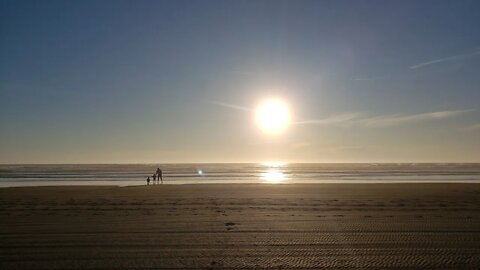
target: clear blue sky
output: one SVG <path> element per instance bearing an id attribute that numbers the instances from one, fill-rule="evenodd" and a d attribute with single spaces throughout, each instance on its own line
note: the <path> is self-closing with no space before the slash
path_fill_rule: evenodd
<path id="1" fill-rule="evenodd" d="M 0 0 L 0 163 L 235 162 L 251 162 L 273 160 L 304 162 L 416 162 L 480 161 L 480 1 L 164 1 L 8 1 Z M 252 113 L 235 107 L 254 108 L 259 101 L 272 96 L 283 98 L 292 110 L 294 122 L 285 133 L 277 136 L 266 136 L 255 127 Z"/>

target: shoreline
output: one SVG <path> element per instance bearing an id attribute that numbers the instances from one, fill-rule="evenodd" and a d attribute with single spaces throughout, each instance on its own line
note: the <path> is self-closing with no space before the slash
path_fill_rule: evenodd
<path id="1" fill-rule="evenodd" d="M 163 184 L 152 184 L 148 185 L 144 184 L 132 185 L 106 184 L 75 184 L 67 183 L 63 184 L 27 185 L 6 185 L 4 187 L 0 181 L 0 189 L 11 188 L 19 188 L 64 187 L 123 187 L 160 186 L 164 185 L 174 186 L 219 185 L 329 185 L 333 184 L 344 185 L 354 185 L 359 184 L 363 185 L 368 184 L 384 184 L 391 185 L 414 184 L 480 184 L 480 180 L 430 180 L 377 180 L 354 180 L 350 181 L 334 180 L 320 180 L 316 182 L 291 182 L 279 183 L 257 182 L 219 182 L 215 183 L 209 182 L 187 183 L 178 181 L 177 183 L 167 182 Z"/>

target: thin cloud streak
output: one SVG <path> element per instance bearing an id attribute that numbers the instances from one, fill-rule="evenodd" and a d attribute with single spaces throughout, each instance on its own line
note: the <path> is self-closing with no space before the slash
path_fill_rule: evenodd
<path id="1" fill-rule="evenodd" d="M 476 130 L 480 130 L 480 123 L 476 124 L 475 124 L 468 127 L 467 130 L 472 130 L 470 131 Z"/>
<path id="2" fill-rule="evenodd" d="M 233 104 L 226 103 L 217 101 L 210 101 L 208 102 L 219 106 L 228 108 L 238 110 L 251 112 L 254 111 L 253 109 L 246 107 Z"/>
<path id="3" fill-rule="evenodd" d="M 387 79 L 389 77 L 382 76 L 384 77 L 378 76 L 376 77 L 357 77 L 352 80 L 357 81 L 382 81 Z"/>
<path id="4" fill-rule="evenodd" d="M 322 119 L 301 121 L 295 123 L 298 124 L 332 125 L 337 125 L 350 126 L 354 125 L 368 127 L 378 127 L 395 126 L 419 122 L 438 120 L 459 116 L 475 110 L 470 109 L 468 110 L 450 110 L 409 115 L 390 115 L 367 117 L 362 117 L 363 114 L 359 113 L 351 113 L 341 114 Z"/>
<path id="5" fill-rule="evenodd" d="M 449 111 L 444 111 L 424 113 L 412 115 L 393 115 L 379 116 L 361 120 L 362 124 L 366 126 L 391 126 L 412 123 L 432 120 L 436 120 L 454 117 L 473 111 L 474 110 L 453 110 Z"/>
<path id="6" fill-rule="evenodd" d="M 344 113 L 320 119 L 312 119 L 294 122 L 291 124 L 298 125 L 328 125 L 349 126 L 380 127 L 396 126 L 420 122 L 440 120 L 455 117 L 474 111 L 474 109 L 469 109 L 465 110 L 450 110 L 424 113 L 409 115 L 402 115 L 398 114 L 392 115 L 366 116 L 366 114 L 357 112 L 353 113 Z M 254 112 L 254 109 L 233 104 L 216 101 L 210 101 L 208 102 L 223 107 L 231 109 L 249 112 Z M 469 128 L 470 130 L 480 128 L 480 123 Z"/>
<path id="7" fill-rule="evenodd" d="M 463 54 L 447 57 L 434 60 L 422 63 L 417 64 L 410 67 L 410 69 L 415 69 L 422 68 L 427 66 L 436 64 L 444 62 L 448 62 L 462 59 L 476 56 L 480 55 L 480 51 L 475 51 L 475 52 L 467 54 Z"/>
<path id="8" fill-rule="evenodd" d="M 358 120 L 362 115 L 361 113 L 343 113 L 345 114 L 341 114 L 332 116 L 322 119 L 316 119 L 300 121 L 293 123 L 294 124 L 311 124 L 322 125 L 337 124 L 342 123 L 349 122 L 356 119 Z"/>

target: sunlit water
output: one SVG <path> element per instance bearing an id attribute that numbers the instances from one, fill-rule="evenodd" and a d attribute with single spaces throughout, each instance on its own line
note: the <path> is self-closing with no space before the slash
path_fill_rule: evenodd
<path id="1" fill-rule="evenodd" d="M 16 186 L 67 185 L 115 185 L 122 186 L 146 184 L 146 177 L 152 175 L 158 166 L 164 171 L 164 183 L 169 184 L 237 183 L 265 183 L 278 184 L 301 183 L 341 183 L 360 182 L 364 183 L 375 182 L 395 183 L 402 182 L 475 182 L 480 183 L 480 164 L 338 164 L 301 164 L 269 163 L 259 164 L 250 164 L 126 164 L 104 165 L 95 164 L 91 165 L 0 165 L 0 187 Z"/>

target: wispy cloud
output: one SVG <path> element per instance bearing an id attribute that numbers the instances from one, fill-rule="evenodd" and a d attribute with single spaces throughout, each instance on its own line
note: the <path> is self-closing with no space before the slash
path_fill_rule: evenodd
<path id="1" fill-rule="evenodd" d="M 467 130 L 480 130 L 480 123 L 476 124 L 474 124 L 468 127 L 467 126 Z"/>
<path id="2" fill-rule="evenodd" d="M 359 119 L 362 115 L 361 113 L 342 113 L 344 114 L 334 115 L 326 118 L 320 119 L 313 119 L 295 122 L 294 124 L 314 124 L 321 125 L 338 124 L 342 123 L 351 122 Z"/>
<path id="3" fill-rule="evenodd" d="M 384 76 L 377 76 L 373 77 L 357 77 L 352 80 L 356 81 L 382 81 L 388 79 L 388 77 Z"/>
<path id="4" fill-rule="evenodd" d="M 449 62 L 459 60 L 477 56 L 480 56 L 480 50 L 477 50 L 474 52 L 466 54 L 462 54 L 446 57 L 433 60 L 426 62 L 421 63 L 411 66 L 410 69 L 415 69 L 422 68 L 427 66 L 445 62 Z"/>
<path id="5" fill-rule="evenodd" d="M 469 110 L 452 110 L 432 112 L 408 115 L 398 115 L 400 114 L 392 115 L 370 116 L 364 116 L 364 114 L 358 113 L 349 113 L 341 114 L 322 119 L 301 121 L 296 123 L 301 124 L 335 125 L 339 125 L 348 126 L 353 125 L 369 127 L 378 127 L 395 126 L 419 122 L 437 120 L 456 117 L 474 110 Z"/>
<path id="6" fill-rule="evenodd" d="M 360 122 L 366 126 L 391 126 L 412 123 L 433 120 L 437 120 L 455 117 L 472 111 L 474 110 L 451 110 L 447 111 L 442 111 L 425 113 L 409 115 L 394 115 L 378 116 L 359 120 Z"/>
<path id="7" fill-rule="evenodd" d="M 251 112 L 254 111 L 253 109 L 246 107 L 233 104 L 227 103 L 216 101 L 210 101 L 208 102 L 219 106 L 220 106 L 232 109 L 238 110 Z"/>
<path id="8" fill-rule="evenodd" d="M 358 112 L 350 113 L 343 113 L 329 116 L 325 118 L 315 119 L 310 119 L 293 122 L 293 124 L 300 125 L 351 126 L 376 127 L 381 127 L 396 126 L 421 122 L 440 120 L 444 119 L 457 117 L 464 114 L 474 111 L 474 109 L 469 109 L 465 110 L 449 110 L 423 113 L 406 115 L 406 114 L 379 115 L 373 116 Z M 216 101 L 209 101 L 209 103 L 219 106 L 231 109 L 249 112 L 253 112 L 254 109 L 233 104 Z M 469 130 L 476 129 L 480 129 L 480 124 L 468 128 Z"/>

